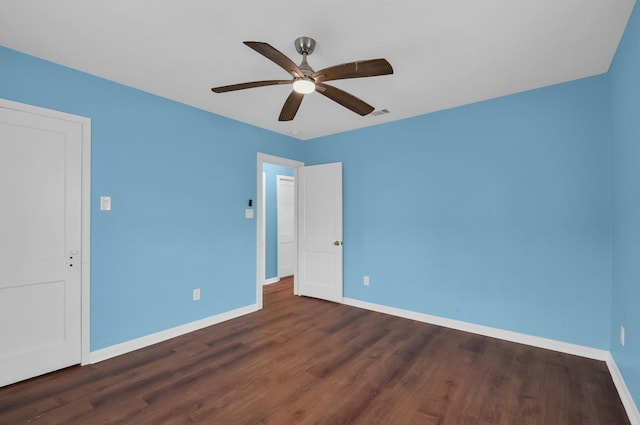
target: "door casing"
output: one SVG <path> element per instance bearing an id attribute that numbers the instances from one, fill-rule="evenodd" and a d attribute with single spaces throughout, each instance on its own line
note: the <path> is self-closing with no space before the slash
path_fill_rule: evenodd
<path id="1" fill-rule="evenodd" d="M 264 205 L 264 196 L 263 189 L 264 185 L 263 174 L 263 166 L 265 163 L 292 168 L 294 172 L 294 180 L 297 180 L 297 168 L 305 165 L 303 162 L 258 152 L 257 157 L 257 203 L 256 207 L 257 211 L 256 217 L 257 233 L 257 241 L 256 294 L 256 302 L 258 310 L 263 307 L 263 287 L 265 279 L 265 227 L 264 218 L 265 214 Z M 294 265 L 294 293 L 298 294 L 296 278 L 297 265 Z M 295 216 L 297 217 L 297 205 Z"/>

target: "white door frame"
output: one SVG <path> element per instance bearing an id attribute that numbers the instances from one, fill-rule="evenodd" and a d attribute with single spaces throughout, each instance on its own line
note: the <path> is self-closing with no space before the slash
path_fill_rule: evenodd
<path id="1" fill-rule="evenodd" d="M 90 182 L 91 148 L 91 118 L 79 116 L 44 108 L 12 101 L 0 98 L 0 108 L 10 109 L 51 118 L 73 122 L 82 125 L 82 147 L 81 206 L 82 210 L 81 215 L 81 293 L 81 365 L 90 364 L 90 236 L 91 186 Z"/>
<path id="2" fill-rule="evenodd" d="M 294 172 L 294 177 L 297 181 L 297 168 L 305 165 L 303 162 L 275 156 L 258 152 L 257 157 L 257 232 L 257 265 L 256 270 L 257 274 L 256 285 L 256 302 L 258 309 L 262 309 L 263 305 L 263 287 L 265 279 L 265 226 L 264 219 L 265 211 L 264 207 L 263 180 L 263 164 L 267 163 L 286 167 L 293 168 Z M 294 293 L 297 293 L 297 283 L 295 277 L 297 273 L 297 263 L 294 266 Z M 297 205 L 295 215 L 297 216 Z"/>

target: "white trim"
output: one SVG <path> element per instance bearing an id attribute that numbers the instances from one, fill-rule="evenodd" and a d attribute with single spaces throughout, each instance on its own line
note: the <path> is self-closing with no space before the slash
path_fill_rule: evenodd
<path id="1" fill-rule="evenodd" d="M 258 309 L 262 309 L 263 305 L 263 287 L 265 279 L 265 258 L 264 233 L 265 229 L 264 214 L 265 216 L 263 187 L 264 183 L 263 174 L 263 164 L 267 163 L 287 167 L 293 168 L 294 172 L 294 177 L 297 181 L 297 168 L 305 165 L 303 162 L 275 156 L 259 152 L 257 154 L 257 202 L 256 209 L 257 217 L 256 258 L 256 302 Z M 294 291 L 297 295 L 297 280 L 295 277 L 297 274 L 297 263 L 294 267 Z M 297 215 L 297 205 L 296 207 L 296 217 Z"/>
<path id="2" fill-rule="evenodd" d="M 276 283 L 280 281 L 280 278 L 278 277 L 273 277 L 275 278 L 265 279 L 263 285 L 268 285 Z"/>
<path id="3" fill-rule="evenodd" d="M 158 343 L 210 326 L 254 312 L 258 310 L 257 305 L 253 304 L 203 319 L 172 328 L 118 344 L 91 352 L 91 356 L 90 363 L 96 363 L 121 355 Z"/>
<path id="4" fill-rule="evenodd" d="M 0 97 L 0 107 L 67 121 L 79 124 L 82 128 L 82 150 L 81 203 L 81 301 L 81 364 L 88 364 L 90 353 L 90 242 L 91 194 L 91 122 L 90 118 L 4 99 Z"/>
<path id="5" fill-rule="evenodd" d="M 90 284 L 90 251 L 91 239 L 90 235 L 91 203 L 91 120 L 87 118 L 82 124 L 83 128 L 82 161 L 82 228 L 81 255 L 82 307 L 81 319 L 82 327 L 82 344 L 81 365 L 89 364 L 90 358 L 90 307 L 91 303 Z"/>
<path id="6" fill-rule="evenodd" d="M 345 297 L 342 302 L 347 305 L 427 323 L 472 333 L 509 341 L 579 356 L 602 361 L 605 361 L 609 355 L 609 351 L 564 342 L 485 326 L 411 311 L 362 301 Z"/>
<path id="7" fill-rule="evenodd" d="M 260 261 L 263 266 L 263 270 L 260 275 L 262 279 L 262 286 L 267 285 L 266 276 L 266 211 L 267 207 L 266 186 L 266 173 L 262 170 L 262 198 L 258 197 L 257 203 L 261 205 L 260 209 L 256 208 L 258 212 L 257 214 L 258 220 L 262 221 L 261 222 L 261 227 L 260 234 L 257 238 L 261 240 L 261 251 L 257 251 L 262 253 Z M 257 301 L 261 309 L 262 307 L 262 301 Z"/>
<path id="8" fill-rule="evenodd" d="M 640 425 L 640 414 L 631 394 L 611 353 L 608 353 L 606 361 L 611 376 L 625 409 L 631 425 Z"/>

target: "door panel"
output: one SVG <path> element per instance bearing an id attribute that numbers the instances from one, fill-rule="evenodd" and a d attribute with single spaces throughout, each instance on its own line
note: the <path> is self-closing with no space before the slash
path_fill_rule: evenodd
<path id="1" fill-rule="evenodd" d="M 342 301 L 343 284 L 342 271 L 342 163 L 334 163 L 298 168 L 299 220 L 299 294 L 338 302 Z"/>
<path id="2" fill-rule="evenodd" d="M 81 186 L 82 124 L 0 107 L 0 197 L 2 204 L 0 213 L 0 285 L 0 386 L 79 363 L 81 359 Z"/>
<path id="3" fill-rule="evenodd" d="M 10 316 L 13 323 L 20 323 L 21 332 L 7 332 L 0 348 L 0 358 L 58 344 L 64 341 L 65 335 L 64 321 L 65 317 L 64 304 L 65 283 L 60 281 L 6 288 L 2 292 L 2 299 L 0 303 L 4 315 Z M 34 319 L 34 312 L 38 313 Z"/>

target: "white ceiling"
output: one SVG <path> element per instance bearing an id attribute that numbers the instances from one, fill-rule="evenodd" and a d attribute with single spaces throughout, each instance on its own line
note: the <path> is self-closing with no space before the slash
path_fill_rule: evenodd
<path id="1" fill-rule="evenodd" d="M 610 64 L 634 4 L 635 0 L 399 0 L 391 1 L 331 0 L 315 3 L 286 0 L 0 0 L 0 45 L 253 125 L 304 140 L 396 120 L 606 72 Z M 221 94 L 211 93 L 210 87 L 257 80 L 289 79 L 287 72 L 246 46 L 241 41 L 265 41 L 299 64 L 301 58 L 292 43 L 299 36 L 312 36 L 318 44 L 308 63 L 315 69 L 362 59 L 385 58 L 394 66 L 394 75 L 331 82 L 379 109 L 389 109 L 390 114 L 361 117 L 315 92 L 306 96 L 293 122 L 277 122 L 281 107 L 291 90 L 290 86 L 271 86 Z"/>

